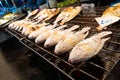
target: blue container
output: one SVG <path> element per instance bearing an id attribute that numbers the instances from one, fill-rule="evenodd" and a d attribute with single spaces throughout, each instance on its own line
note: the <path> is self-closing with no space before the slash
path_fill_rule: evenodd
<path id="1" fill-rule="evenodd" d="M 115 4 L 120 3 L 120 0 L 118 0 L 114 1 L 114 2 L 109 5 L 112 6 Z"/>

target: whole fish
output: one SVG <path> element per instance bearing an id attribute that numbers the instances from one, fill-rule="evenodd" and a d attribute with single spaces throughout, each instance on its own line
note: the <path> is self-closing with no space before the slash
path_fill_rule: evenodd
<path id="1" fill-rule="evenodd" d="M 55 47 L 54 53 L 57 54 L 61 54 L 66 52 L 70 50 L 79 42 L 83 40 L 84 40 L 85 36 L 86 38 L 89 32 L 90 28 L 91 27 L 85 27 L 87 28 L 83 28 L 83 29 L 79 31 L 74 34 L 70 35 L 64 40 L 59 41 L 57 45 Z"/>
<path id="2" fill-rule="evenodd" d="M 9 24 L 8 28 L 13 29 L 14 29 L 19 25 L 24 23 L 24 21 L 22 20 L 18 20 L 20 21 L 11 22 L 13 23 Z"/>
<path id="3" fill-rule="evenodd" d="M 60 12 L 60 8 L 57 9 L 55 8 L 51 9 L 44 9 L 37 14 L 34 19 L 37 19 L 39 22 L 43 20 L 45 21 L 50 19 L 54 16 L 58 14 Z"/>
<path id="4" fill-rule="evenodd" d="M 53 34 L 49 37 L 48 38 L 45 42 L 44 47 L 50 47 L 55 45 L 61 40 L 63 40 L 69 35 L 74 33 L 72 31 L 80 27 L 78 25 L 74 25 L 74 26 L 68 29 L 63 31 L 59 31 L 59 32 Z"/>
<path id="5" fill-rule="evenodd" d="M 58 31 L 62 31 L 60 30 L 68 25 L 64 25 L 62 26 L 61 26 L 57 28 L 51 29 L 40 34 L 39 35 L 36 39 L 35 42 L 38 43 L 44 42 L 47 38 L 53 34 L 57 33 Z"/>
<path id="6" fill-rule="evenodd" d="M 29 34 L 28 38 L 30 39 L 34 39 L 38 37 L 41 33 L 46 32 L 49 30 L 50 30 L 56 27 L 58 25 L 56 24 L 52 25 L 45 26 L 36 30 L 33 32 Z"/>
<path id="7" fill-rule="evenodd" d="M 79 6 L 75 7 L 69 7 L 62 10 L 62 11 L 58 16 L 54 22 L 55 23 L 61 22 L 60 23 L 60 25 L 62 25 L 67 22 L 69 21 L 79 14 L 81 10 L 81 7 Z"/>
<path id="8" fill-rule="evenodd" d="M 25 18 L 25 19 L 29 19 L 29 17 L 31 17 L 33 15 L 37 14 L 39 11 L 40 10 L 36 9 L 32 11 L 28 13 L 28 14 Z"/>
<path id="9" fill-rule="evenodd" d="M 33 28 L 34 27 L 35 28 L 34 26 L 36 26 L 41 22 L 39 21 L 45 21 L 50 19 L 56 15 L 60 12 L 60 8 L 56 9 L 55 8 L 53 9 L 45 9 L 41 11 L 38 13 L 37 12 L 39 11 L 36 10 L 32 12 L 31 11 L 25 19 L 14 22 L 13 23 L 9 25 L 9 29 L 10 28 L 20 31 L 22 29 L 24 29 L 22 32 L 23 35 L 25 33 L 26 36 L 29 32 L 31 32 Z M 38 14 L 34 17 L 32 18 L 34 19 L 29 20 L 29 16 L 30 17 L 35 14 L 36 13 Z M 31 26 L 32 26 L 33 26 L 32 28 Z"/>
<path id="10" fill-rule="evenodd" d="M 36 9 L 33 11 L 28 13 L 28 14 L 24 19 L 20 20 L 14 22 L 9 25 L 9 28 L 13 29 L 17 27 L 21 24 L 25 24 L 26 22 L 27 20 L 28 22 L 29 17 L 37 13 L 38 11 L 38 9 Z"/>
<path id="11" fill-rule="evenodd" d="M 69 16 L 70 12 L 75 8 L 71 7 L 68 7 L 64 9 L 63 9 L 60 14 L 59 14 L 54 22 L 55 24 L 62 20 L 63 19 L 67 16 Z"/>
<path id="12" fill-rule="evenodd" d="M 110 31 L 104 31 L 100 33 L 98 33 L 98 34 L 91 37 L 82 41 L 75 46 L 70 53 L 69 58 L 68 62 L 69 61 L 71 63 L 78 63 L 78 62 L 86 60 L 96 55 L 97 53 L 98 55 L 98 53 L 102 48 L 105 42 L 111 38 L 103 38 L 106 36 L 110 34 L 112 34 L 112 32 Z"/>
<path id="13" fill-rule="evenodd" d="M 60 23 L 60 25 L 62 25 L 67 22 L 69 21 L 79 14 L 81 10 L 81 8 L 82 7 L 79 6 L 75 7 L 70 13 L 69 11 L 69 15 L 65 17 L 64 18 Z"/>
<path id="14" fill-rule="evenodd" d="M 40 24 L 34 25 L 36 24 L 26 25 L 27 26 L 23 27 L 22 34 L 26 36 L 27 36 L 33 32 L 47 25 L 48 24 L 50 23 L 42 23 Z"/>

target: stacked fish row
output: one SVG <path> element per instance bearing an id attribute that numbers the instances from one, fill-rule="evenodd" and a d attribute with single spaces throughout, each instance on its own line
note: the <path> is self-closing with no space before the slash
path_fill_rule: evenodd
<path id="1" fill-rule="evenodd" d="M 67 60 L 71 63 L 76 63 L 87 59 L 92 57 L 98 53 L 102 48 L 104 44 L 108 39 L 109 41 L 109 38 L 102 38 L 110 34 L 112 34 L 112 32 L 110 31 L 104 31 L 100 33 L 96 34 L 93 36 L 89 38 L 85 39 L 87 36 L 89 32 L 90 28 L 91 27 L 86 27 L 81 30 L 77 31 L 73 31 L 78 28 L 80 27 L 77 25 L 75 25 L 70 28 L 65 30 L 62 29 L 60 31 L 58 28 L 46 31 L 47 32 L 42 32 L 35 40 L 36 43 L 41 43 L 45 41 L 44 46 L 46 48 L 50 47 L 55 46 L 54 52 L 57 56 L 58 55 L 62 54 L 71 50 L 70 54 L 69 55 L 69 60 Z M 67 25 L 64 25 L 60 27 L 64 27 Z"/>
<path id="2" fill-rule="evenodd" d="M 40 11 L 37 9 L 33 11 L 34 12 L 29 13 L 27 17 L 25 19 L 16 21 L 10 24 L 9 27 L 10 28 L 20 32 L 24 35 L 27 36 L 34 31 L 49 24 L 50 23 L 45 23 L 46 20 L 48 20 L 59 13 L 60 11 L 60 9 L 45 9 L 41 11 Z"/>
<path id="3" fill-rule="evenodd" d="M 81 7 L 77 6 L 78 7 L 69 7 L 62 10 L 61 13 L 60 10 L 61 9 L 45 9 L 41 11 L 36 10 L 29 14 L 28 15 L 25 19 L 18 21 L 14 22 L 8 26 L 10 27 L 8 28 L 16 30 L 20 32 L 24 35 L 28 37 L 30 39 L 35 39 L 35 43 L 37 43 L 37 44 L 45 42 L 44 45 L 45 49 L 46 48 L 50 47 L 55 46 L 55 48 L 54 53 L 57 55 L 62 54 L 71 50 L 70 54 L 69 55 L 69 62 L 74 63 L 82 61 L 87 59 L 90 58 L 95 55 L 100 51 L 104 44 L 109 38 L 102 38 L 105 37 L 105 36 L 110 34 L 113 32 L 107 31 L 106 31 L 96 34 L 89 38 L 85 39 L 89 33 L 90 27 L 86 27 L 81 30 L 75 31 L 80 27 L 77 25 L 75 25 L 71 27 L 67 25 L 64 25 L 64 24 L 72 19 L 81 12 Z M 54 16 L 58 14 L 60 12 L 57 18 L 56 19 L 53 23 L 54 24 L 46 23 L 45 21 L 50 19 Z M 66 28 L 68 29 L 65 29 Z"/>
<path id="4" fill-rule="evenodd" d="M 27 36 L 31 33 L 35 31 L 37 31 L 41 28 L 43 27 L 47 27 L 48 25 L 52 26 L 51 25 L 50 23 L 46 23 L 47 20 L 49 20 L 60 12 L 60 8 L 56 9 L 55 8 L 53 9 L 44 9 L 41 11 L 37 10 L 37 9 L 30 13 L 28 15 L 25 19 L 14 22 L 9 25 L 9 28 L 16 30 L 20 32 L 24 35 Z M 73 18 L 81 11 L 81 7 L 77 6 L 79 7 L 70 7 L 63 9 L 56 19 L 53 23 L 53 25 L 55 25 L 54 27 L 50 27 L 50 28 L 54 28 L 55 27 L 59 24 L 59 25 L 63 25 L 66 21 L 67 22 Z M 74 14 L 71 13 L 74 12 Z M 58 23 L 59 22 L 61 23 Z"/>

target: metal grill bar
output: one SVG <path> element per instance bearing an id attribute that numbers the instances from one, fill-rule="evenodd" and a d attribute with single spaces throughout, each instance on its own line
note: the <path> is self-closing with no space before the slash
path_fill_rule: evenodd
<path id="1" fill-rule="evenodd" d="M 120 53 L 120 51 L 114 50 L 109 48 L 105 48 L 104 46 L 104 49 L 108 50 L 113 52 Z"/>
<path id="2" fill-rule="evenodd" d="M 16 38 L 20 40 L 26 38 L 24 36 L 17 32 L 13 30 L 6 28 L 5 31 L 16 37 Z"/>
<path id="3" fill-rule="evenodd" d="M 104 70 L 107 72 L 109 72 L 109 71 L 102 67 L 92 62 L 89 63 L 95 66 Z"/>

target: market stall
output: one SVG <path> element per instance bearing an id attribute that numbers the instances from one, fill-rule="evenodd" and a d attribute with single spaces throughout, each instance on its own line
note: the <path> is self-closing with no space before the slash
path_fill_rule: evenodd
<path id="1" fill-rule="evenodd" d="M 42 58 L 47 62 L 53 66 L 54 68 L 67 77 L 72 80 L 110 80 L 108 79 L 114 80 L 113 77 L 114 76 L 112 72 L 118 63 L 120 59 L 120 24 L 119 26 L 120 18 L 120 13 L 118 12 L 120 8 L 119 4 L 112 7 L 105 6 L 101 7 L 92 7 L 86 6 L 88 7 L 87 11 L 85 7 L 82 7 L 77 5 L 61 8 L 44 9 L 40 11 L 40 10 L 36 9 L 30 13 L 29 12 L 28 16 L 21 20 L 15 21 L 7 26 L 5 29 L 5 31 L 14 36 L 24 45 L 31 50 L 36 54 Z M 115 21 L 112 22 L 105 25 L 101 25 L 97 19 L 100 18 L 100 19 L 103 23 L 101 24 L 105 24 L 103 20 L 105 20 L 105 22 L 109 20 L 111 21 L 111 18 L 106 19 L 106 17 L 107 14 L 107 18 L 110 16 L 114 16 L 115 20 Z M 105 18 L 105 19 L 101 20 L 104 16 Z M 115 8 L 113 9 L 111 11 L 111 8 Z"/>

